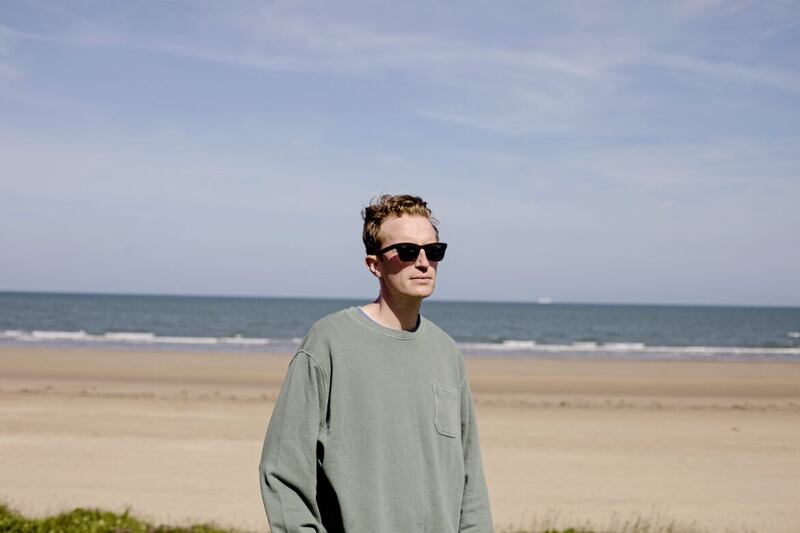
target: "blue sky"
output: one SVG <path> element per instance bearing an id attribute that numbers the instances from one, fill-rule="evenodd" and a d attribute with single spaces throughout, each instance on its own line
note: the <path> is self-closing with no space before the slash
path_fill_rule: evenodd
<path id="1" fill-rule="evenodd" d="M 373 298 L 378 285 L 363 265 L 360 209 L 380 192 L 421 194 L 440 221 L 441 239 L 449 243 L 434 299 L 599 302 L 800 305 L 800 4 L 792 1 L 567 2 L 53 2 L 5 0 L 0 9 L 0 290 L 304 296 Z"/>

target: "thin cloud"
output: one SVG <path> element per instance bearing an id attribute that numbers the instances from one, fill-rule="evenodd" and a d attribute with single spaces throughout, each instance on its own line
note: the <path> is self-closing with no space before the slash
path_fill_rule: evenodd
<path id="1" fill-rule="evenodd" d="M 641 59 L 640 64 L 660 66 L 669 69 L 681 70 L 701 75 L 710 79 L 737 82 L 764 86 L 792 92 L 800 92 L 800 76 L 792 72 L 750 65 L 728 61 L 714 61 L 701 58 L 675 54 L 651 54 Z"/>
<path id="2" fill-rule="evenodd" d="M 543 51 L 484 45 L 425 33 L 380 31 L 357 25 L 329 20 L 312 22 L 296 16 L 283 18 L 264 15 L 244 27 L 244 34 L 236 31 L 243 28 L 232 27 L 210 46 L 202 35 L 181 38 L 146 35 L 121 28 L 111 29 L 100 22 L 82 17 L 80 24 L 53 32 L 22 31 L 6 26 L 1 28 L 20 39 L 50 43 L 94 47 L 118 47 L 159 52 L 175 56 L 271 71 L 335 71 L 345 73 L 373 73 L 377 70 L 391 69 L 423 73 L 444 67 L 454 69 L 473 69 L 488 66 L 494 69 L 513 69 L 523 71 L 546 72 L 579 78 L 597 78 L 601 73 L 592 65 Z"/>
<path id="3" fill-rule="evenodd" d="M 747 3 L 688 0 L 672 5 L 618 11 L 620 16 L 610 17 L 607 9 L 588 10 L 582 2 L 559 4 L 560 24 L 571 21 L 569 39 L 561 38 L 561 27 L 531 27 L 540 34 L 532 43 L 522 39 L 503 45 L 483 39 L 437 33 L 431 27 L 409 31 L 399 26 L 391 29 L 357 13 L 320 12 L 302 4 L 244 4 L 224 9 L 213 3 L 184 5 L 180 10 L 167 12 L 165 27 L 177 30 L 153 32 L 120 16 L 86 15 L 60 5 L 42 4 L 44 12 L 57 21 L 48 32 L 0 27 L 0 35 L 55 45 L 119 48 L 148 51 L 176 57 L 259 71 L 333 73 L 371 78 L 395 75 L 427 89 L 407 102 L 409 111 L 421 118 L 504 135 L 569 134 L 607 119 L 602 110 L 622 107 L 629 96 L 623 89 L 640 74 L 631 70 L 648 66 L 667 72 L 682 72 L 711 83 L 735 82 L 797 93 L 800 89 L 800 77 L 786 69 L 731 60 L 706 58 L 688 51 L 662 52 L 662 41 L 680 42 L 689 25 L 723 14 L 749 13 Z M 0 76 L 12 78 L 21 74 L 0 52 Z M 669 97 L 668 89 L 655 86 L 648 91 L 656 106 Z"/>

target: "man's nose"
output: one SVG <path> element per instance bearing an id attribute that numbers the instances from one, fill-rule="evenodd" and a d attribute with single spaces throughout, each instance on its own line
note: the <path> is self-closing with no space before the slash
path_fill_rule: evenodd
<path id="1" fill-rule="evenodd" d="M 417 259 L 415 263 L 415 266 L 429 266 L 430 262 L 427 258 L 426 253 L 424 248 L 421 248 L 417 257 Z"/>

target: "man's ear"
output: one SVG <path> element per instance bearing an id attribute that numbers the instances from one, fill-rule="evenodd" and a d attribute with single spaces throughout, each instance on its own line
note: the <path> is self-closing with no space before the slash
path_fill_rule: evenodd
<path id="1" fill-rule="evenodd" d="M 365 263 L 367 267 L 374 276 L 381 279 L 382 274 L 380 269 L 381 269 L 380 261 L 378 259 L 376 255 L 367 255 L 365 258 Z"/>

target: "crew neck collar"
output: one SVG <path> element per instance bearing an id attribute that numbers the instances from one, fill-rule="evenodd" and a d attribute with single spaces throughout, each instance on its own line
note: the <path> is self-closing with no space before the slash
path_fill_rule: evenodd
<path id="1" fill-rule="evenodd" d="M 392 338 L 403 340 L 413 339 L 418 337 L 423 333 L 426 319 L 419 313 L 418 323 L 416 329 L 412 331 L 402 330 L 398 330 L 384 326 L 371 318 L 358 306 L 352 306 L 347 309 L 347 314 L 355 320 L 365 326 L 379 333 Z"/>

